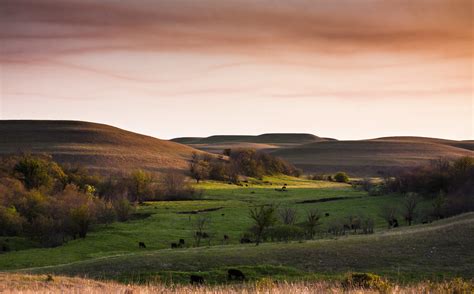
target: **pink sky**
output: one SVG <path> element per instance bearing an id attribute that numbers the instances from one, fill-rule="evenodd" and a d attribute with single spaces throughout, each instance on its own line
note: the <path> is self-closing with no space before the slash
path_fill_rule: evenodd
<path id="1" fill-rule="evenodd" d="M 411 135 L 474 140 L 473 121 L 473 11 L 471 0 L 295 0 L 164 1 L 70 0 L 0 0 L 0 119 L 69 119 L 99 122 L 162 138 L 185 136 L 206 136 L 216 134 L 258 134 L 268 132 L 309 132 L 320 136 L 344 139 L 357 139 L 396 135 Z"/>

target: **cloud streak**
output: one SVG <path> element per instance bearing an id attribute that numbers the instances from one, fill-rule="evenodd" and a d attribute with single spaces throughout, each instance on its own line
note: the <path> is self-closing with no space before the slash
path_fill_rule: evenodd
<path id="1" fill-rule="evenodd" d="M 432 54 L 444 56 L 466 56 L 472 54 L 472 4 L 470 0 L 419 0 L 415 1 L 393 0 L 386 1 L 376 0 L 351 0 L 329 1 L 323 0 L 301 1 L 207 1 L 115 1 L 109 0 L 101 1 L 81 0 L 63 1 L 3 0 L 0 23 L 4 29 L 0 35 L 3 45 L 3 55 L 28 57 L 43 54 L 47 55 L 87 53 L 102 48 L 106 50 L 172 51 L 181 50 L 199 52 L 255 55 L 293 52 L 311 54 L 316 51 L 327 54 L 344 54 L 375 51 Z"/>

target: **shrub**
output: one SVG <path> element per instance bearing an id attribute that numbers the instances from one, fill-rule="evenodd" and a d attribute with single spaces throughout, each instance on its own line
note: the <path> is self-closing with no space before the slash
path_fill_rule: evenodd
<path id="1" fill-rule="evenodd" d="M 26 156 L 21 159 L 18 162 L 14 167 L 14 171 L 19 174 L 19 179 L 23 181 L 24 184 L 27 189 L 37 189 L 43 186 L 48 188 L 52 183 L 53 179 L 48 170 L 48 163 L 44 160 L 36 158 L 30 156 Z"/>
<path id="2" fill-rule="evenodd" d="M 381 292 L 388 292 L 391 287 L 388 281 L 384 280 L 380 276 L 370 273 L 349 273 L 344 279 L 342 283 L 345 288 L 355 288 L 372 289 L 377 290 Z"/>
<path id="3" fill-rule="evenodd" d="M 334 179 L 336 182 L 345 183 L 349 182 L 349 178 L 346 173 L 342 172 L 339 172 L 334 175 Z"/>
<path id="4" fill-rule="evenodd" d="M 25 219 L 18 213 L 14 207 L 7 208 L 0 205 L 0 236 L 14 236 L 18 235 L 22 232 L 24 223 L 25 223 Z"/>
<path id="5" fill-rule="evenodd" d="M 122 222 L 129 220 L 130 216 L 134 209 L 130 202 L 125 198 L 123 198 L 113 202 L 113 206 L 118 220 Z"/>

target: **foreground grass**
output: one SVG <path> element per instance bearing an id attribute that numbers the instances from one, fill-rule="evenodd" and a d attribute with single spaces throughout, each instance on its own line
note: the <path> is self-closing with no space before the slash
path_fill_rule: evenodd
<path id="1" fill-rule="evenodd" d="M 0 293 L 197 293 L 273 293 L 277 294 L 316 293 L 380 293 L 378 289 L 347 288 L 336 282 L 296 282 L 298 283 L 285 282 L 277 283 L 269 279 L 262 279 L 256 282 L 240 284 L 214 286 L 166 285 L 160 283 L 156 283 L 145 285 L 126 285 L 108 281 L 102 281 L 56 276 L 49 277 L 44 275 L 34 275 L 0 274 Z M 396 284 L 392 284 L 387 287 L 384 292 L 393 293 L 470 293 L 474 292 L 474 283 L 471 281 L 465 281 L 458 279 L 439 283 L 425 282 L 401 286 Z"/>
<path id="2" fill-rule="evenodd" d="M 472 235 L 474 228 L 474 212 L 427 225 L 420 225 L 367 236 L 354 236 L 314 241 L 286 243 L 265 243 L 260 246 L 250 245 L 233 245 L 193 248 L 174 250 L 170 249 L 132 253 L 118 256 L 81 261 L 62 265 L 25 269 L 29 273 L 48 273 L 71 276 L 80 276 L 101 279 L 115 280 L 128 283 L 147 283 L 156 279 L 169 283 L 188 283 L 190 274 L 198 274 L 204 276 L 207 282 L 213 284 L 226 283 L 226 269 L 237 268 L 243 271 L 250 280 L 258 280 L 265 277 L 285 281 L 337 279 L 347 272 L 372 272 L 383 276 L 395 282 L 405 282 L 425 280 L 441 281 L 449 278 L 462 277 L 470 280 L 474 275 L 474 239 Z"/>

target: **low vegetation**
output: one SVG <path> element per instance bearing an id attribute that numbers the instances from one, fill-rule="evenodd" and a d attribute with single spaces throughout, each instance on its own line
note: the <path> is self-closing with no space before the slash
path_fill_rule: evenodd
<path id="1" fill-rule="evenodd" d="M 79 293 L 191 293 L 195 294 L 202 293 L 271 293 L 279 294 L 306 293 L 359 293 L 363 291 L 369 293 L 379 293 L 379 289 L 369 284 L 370 288 L 353 285 L 348 285 L 344 283 L 334 282 L 276 282 L 269 278 L 263 278 L 255 282 L 239 284 L 205 286 L 201 285 L 171 285 L 160 284 L 158 280 L 148 285 L 126 285 L 108 281 L 99 281 L 80 278 L 73 278 L 60 276 L 7 274 L 0 274 L 0 292 L 8 293 L 13 292 L 56 293 L 63 293 L 68 292 Z M 460 279 L 454 279 L 441 283 L 434 283 L 429 281 L 406 285 L 391 284 L 386 287 L 393 293 L 468 293 L 474 291 L 474 282 Z"/>

